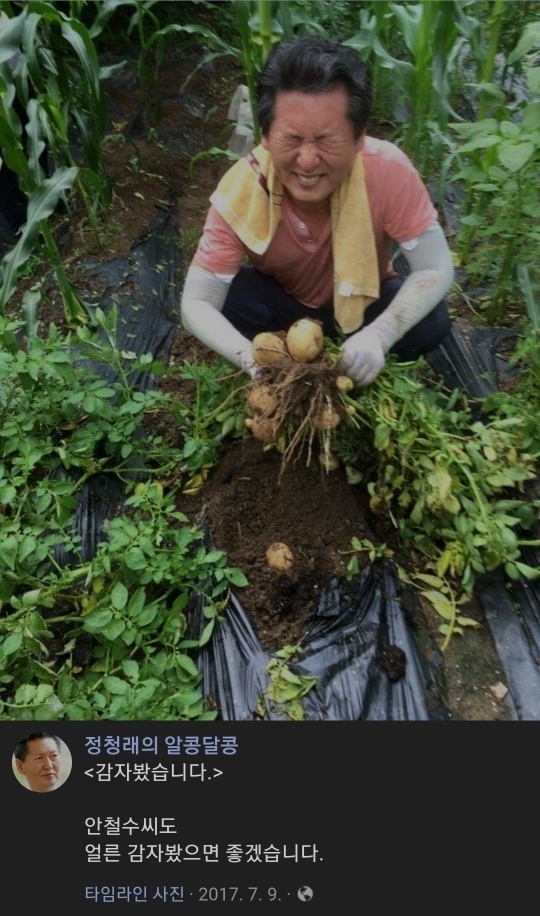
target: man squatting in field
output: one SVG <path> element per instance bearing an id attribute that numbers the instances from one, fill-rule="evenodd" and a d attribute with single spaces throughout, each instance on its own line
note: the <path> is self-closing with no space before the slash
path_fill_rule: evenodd
<path id="1" fill-rule="evenodd" d="M 394 144 L 365 135 L 371 104 L 370 74 L 354 49 L 313 36 L 276 44 L 267 59 L 259 81 L 257 111 L 263 143 L 228 169 L 213 193 L 202 236 L 186 278 L 181 307 L 184 327 L 206 345 L 252 375 L 256 373 L 250 341 L 261 331 L 287 330 L 295 320 L 305 316 L 322 322 L 325 335 L 342 342 L 341 369 L 362 386 L 371 384 L 384 366 L 387 353 L 395 353 L 400 360 L 413 360 L 438 346 L 452 325 L 443 298 L 454 280 L 451 255 L 426 188 L 408 157 Z M 398 243 L 411 271 L 402 282 L 390 264 L 393 242 Z"/>

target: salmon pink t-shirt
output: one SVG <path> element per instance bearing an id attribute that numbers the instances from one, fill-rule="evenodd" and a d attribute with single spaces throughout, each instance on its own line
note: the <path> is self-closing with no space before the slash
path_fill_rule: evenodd
<path id="1" fill-rule="evenodd" d="M 193 263 L 216 274 L 234 276 L 246 260 L 259 270 L 270 275 L 287 291 L 306 305 L 315 308 L 331 305 L 333 297 L 333 268 L 331 218 L 312 232 L 308 224 L 296 214 L 290 199 L 286 193 L 283 198 L 282 219 L 264 255 L 256 255 L 245 246 L 212 205 L 209 210 Z M 410 241 L 431 227 L 437 219 L 437 212 L 431 201 L 427 190 L 412 162 L 398 147 L 387 141 L 365 136 L 363 148 L 359 154 L 363 156 L 367 196 L 369 202 L 381 281 L 394 274 L 391 263 L 392 242 L 402 243 Z"/>

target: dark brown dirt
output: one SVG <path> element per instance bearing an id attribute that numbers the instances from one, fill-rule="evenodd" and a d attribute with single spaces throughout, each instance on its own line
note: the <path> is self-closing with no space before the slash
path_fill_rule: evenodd
<path id="1" fill-rule="evenodd" d="M 424 571 L 424 562 L 397 539 L 395 529 L 370 514 L 365 486 L 350 486 L 342 468 L 323 476 L 319 469 L 299 461 L 291 465 L 278 481 L 281 466 L 279 454 L 247 436 L 243 441 L 224 441 L 220 460 L 197 495 L 179 497 L 179 506 L 192 520 L 209 522 L 216 545 L 227 551 L 229 563 L 243 569 L 249 583 L 239 597 L 252 618 L 262 643 L 271 650 L 300 640 L 303 622 L 319 594 L 333 577 L 346 571 L 352 537 L 369 538 L 376 546 L 385 543 L 394 549 L 396 564 L 408 570 Z M 128 69 L 108 84 L 112 126 L 104 142 L 105 164 L 113 185 L 113 205 L 102 221 L 99 242 L 84 219 L 60 220 L 57 231 L 75 275 L 78 259 L 98 258 L 104 260 L 126 253 L 151 222 L 159 206 L 173 207 L 179 218 L 185 263 L 189 262 L 207 210 L 209 196 L 229 162 L 225 157 L 202 157 L 189 172 L 192 156 L 226 142 L 233 128 L 226 118 L 228 104 L 239 78 L 225 63 L 204 69 L 181 91 L 182 85 L 197 63 L 197 53 L 184 58 L 171 61 L 162 69 L 163 113 L 160 125 L 154 126 L 137 89 L 135 73 Z M 481 622 L 480 628 L 452 638 L 441 671 L 445 702 L 453 719 L 492 720 L 508 718 L 505 702 L 494 695 L 493 688 L 505 679 L 478 601 L 473 598 L 463 612 Z M 172 364 L 194 359 L 213 360 L 213 355 L 179 328 L 171 356 Z M 276 573 L 266 565 L 266 548 L 274 541 L 288 543 L 296 562 L 288 573 Z M 418 628 L 440 645 L 439 619 L 432 607 L 421 603 Z M 63 316 L 52 296 L 49 314 L 40 316 L 43 322 L 62 324 Z M 180 382 L 175 390 L 179 398 L 188 399 L 194 394 L 188 383 Z M 383 659 L 394 674 L 399 668 L 400 658 Z M 467 306 L 453 299 L 454 315 Z M 370 562 L 362 553 L 360 563 Z"/>
<path id="2" fill-rule="evenodd" d="M 204 515 L 209 519 L 216 544 L 227 549 L 229 561 L 243 570 L 251 587 L 239 597 L 256 622 L 261 641 L 271 650 L 300 641 L 303 621 L 321 591 L 336 574 L 344 574 L 353 535 L 375 537 L 366 524 L 366 500 L 360 490 L 352 490 L 343 473 L 333 472 L 323 478 L 317 468 L 299 462 L 286 470 L 280 480 L 281 456 L 276 450 L 265 451 L 257 440 L 247 438 L 241 442 L 229 446 L 211 476 L 205 491 Z M 290 570 L 280 573 L 267 564 L 266 549 L 275 542 L 286 542 L 295 559 Z"/>

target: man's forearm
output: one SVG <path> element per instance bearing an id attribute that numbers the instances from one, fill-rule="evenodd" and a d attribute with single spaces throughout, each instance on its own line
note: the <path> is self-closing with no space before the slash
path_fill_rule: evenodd
<path id="1" fill-rule="evenodd" d="M 425 317 L 440 302 L 452 283 L 453 269 L 450 252 L 440 225 L 436 225 L 421 235 L 414 246 L 404 247 L 403 252 L 412 271 L 385 310 L 371 323 L 350 336 L 343 345 L 341 363 L 344 372 L 360 385 L 367 385 L 372 383 L 385 365 L 385 358 L 394 345 L 413 327 Z"/>
<path id="2" fill-rule="evenodd" d="M 454 274 L 454 270 L 449 249 L 440 225 L 436 224 L 433 228 L 422 234 L 413 250 L 403 249 L 403 253 L 411 269 L 411 273 L 406 279 L 390 304 L 378 318 L 374 320 L 370 326 L 377 334 L 384 352 L 388 353 L 391 348 L 409 330 L 427 315 L 440 302 L 451 286 Z"/>
<path id="3" fill-rule="evenodd" d="M 193 264 L 188 271 L 184 287 L 181 304 L 181 314 L 183 326 L 206 346 L 218 353 L 240 368 L 252 374 L 253 366 L 252 345 L 250 340 L 242 335 L 221 313 L 230 286 L 214 274 Z"/>

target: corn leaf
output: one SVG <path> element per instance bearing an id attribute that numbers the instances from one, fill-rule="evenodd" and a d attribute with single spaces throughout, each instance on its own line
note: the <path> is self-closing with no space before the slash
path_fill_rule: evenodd
<path id="1" fill-rule="evenodd" d="M 39 185 L 31 196 L 28 203 L 27 220 L 17 244 L 5 255 L 0 265 L 0 314 L 16 288 L 18 271 L 32 253 L 41 228 L 40 224 L 54 212 L 62 192 L 72 187 L 79 169 L 60 167 L 50 179 L 46 179 Z"/>

